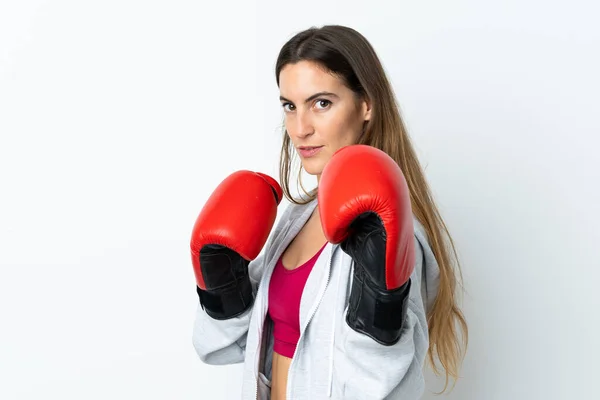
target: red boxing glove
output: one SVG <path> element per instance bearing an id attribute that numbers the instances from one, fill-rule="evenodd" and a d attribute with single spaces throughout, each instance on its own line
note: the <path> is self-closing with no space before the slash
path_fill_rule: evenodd
<path id="1" fill-rule="evenodd" d="M 411 284 L 410 277 L 414 269 L 415 259 L 413 219 L 409 190 L 404 175 L 395 161 L 384 152 L 374 147 L 365 145 L 352 145 L 339 149 L 326 165 L 321 175 L 318 192 L 318 200 L 321 222 L 327 240 L 335 244 L 340 243 L 343 250 L 354 259 L 354 273 L 346 321 L 351 328 L 367 335 L 383 345 L 392 345 L 399 340 L 407 309 L 407 302 Z"/>
<path id="2" fill-rule="evenodd" d="M 190 245 L 192 261 L 200 303 L 209 315 L 216 319 L 225 319 L 232 318 L 242 313 L 250 307 L 253 301 L 252 289 L 248 271 L 248 263 L 257 257 L 265 243 L 276 219 L 277 208 L 282 198 L 282 190 L 278 183 L 272 178 L 264 174 L 247 171 L 239 171 L 230 175 L 217 187 L 204 206 L 194 224 Z"/>

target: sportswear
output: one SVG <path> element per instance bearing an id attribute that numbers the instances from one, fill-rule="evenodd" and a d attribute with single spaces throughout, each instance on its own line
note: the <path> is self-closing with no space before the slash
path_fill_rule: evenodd
<path id="1" fill-rule="evenodd" d="M 350 289 L 352 284 L 354 264 L 353 259 L 336 244 L 328 243 L 318 257 L 306 281 L 299 306 L 300 335 L 288 375 L 287 400 L 349 399 L 387 399 L 410 400 L 421 398 L 425 388 L 423 370 L 429 343 L 426 313 L 433 305 L 439 286 L 439 268 L 428 241 L 425 229 L 413 215 L 415 261 L 410 278 L 412 282 L 407 303 L 407 310 L 398 341 L 392 345 L 386 346 L 350 328 L 346 322 Z M 261 254 L 249 264 L 249 274 L 255 298 L 252 307 L 237 317 L 225 320 L 212 319 L 200 305 L 197 309 L 192 341 L 199 358 L 205 363 L 216 365 L 244 363 L 244 375 L 240 399 L 270 399 L 270 387 L 273 341 L 273 322 L 269 316 L 269 285 L 276 265 L 283 252 L 308 220 L 318 203 L 316 199 L 305 205 L 288 204 L 279 217 Z"/>
<path id="2" fill-rule="evenodd" d="M 300 325 L 299 321 L 301 296 L 307 279 L 317 259 L 326 245 L 325 243 L 311 258 L 301 265 L 289 271 L 283 264 L 281 256 L 275 267 L 269 286 L 269 303 L 268 314 L 273 322 L 274 351 L 287 357 L 292 358 L 295 351 L 300 334 Z"/>

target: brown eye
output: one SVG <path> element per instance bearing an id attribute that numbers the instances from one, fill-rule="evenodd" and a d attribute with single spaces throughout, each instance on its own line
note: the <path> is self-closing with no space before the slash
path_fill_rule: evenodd
<path id="1" fill-rule="evenodd" d="M 294 110 L 295 108 L 295 106 L 293 104 L 289 103 L 283 103 L 282 106 L 284 110 L 284 111 L 289 112 Z"/>
<path id="2" fill-rule="evenodd" d="M 316 103 L 317 107 L 317 108 L 324 109 L 330 106 L 331 105 L 331 101 L 324 99 L 320 99 L 319 101 L 318 99 Z"/>

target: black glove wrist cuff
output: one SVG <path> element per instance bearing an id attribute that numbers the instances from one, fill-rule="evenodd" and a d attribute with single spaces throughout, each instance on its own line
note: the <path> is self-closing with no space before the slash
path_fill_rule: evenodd
<path id="1" fill-rule="evenodd" d="M 360 269 L 355 269 L 349 301 L 349 306 L 346 321 L 350 328 L 360 333 L 367 335 L 379 343 L 387 346 L 395 344 L 400 338 L 403 324 L 406 317 L 411 283 L 410 279 L 400 288 L 389 291 L 378 288 L 367 279 Z"/>
<path id="2" fill-rule="evenodd" d="M 224 287 L 212 290 L 203 290 L 196 286 L 197 291 L 202 308 L 206 311 L 208 315 L 214 319 L 220 320 L 224 320 L 236 317 L 242 314 L 252 306 L 254 300 L 251 283 L 248 274 L 245 274 L 236 281 Z"/>

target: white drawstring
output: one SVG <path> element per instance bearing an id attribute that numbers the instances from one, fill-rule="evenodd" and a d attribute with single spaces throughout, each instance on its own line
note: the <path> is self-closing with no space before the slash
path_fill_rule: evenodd
<path id="1" fill-rule="evenodd" d="M 332 319 L 331 339 L 329 359 L 328 390 L 328 397 L 331 397 L 332 392 L 333 378 L 333 357 L 335 342 L 335 331 L 336 321 L 338 316 L 334 310 L 334 315 Z M 337 299 L 339 294 L 339 290 L 341 282 L 341 278 L 342 274 L 341 272 L 342 262 L 342 256 L 340 253 L 339 258 L 339 265 L 337 269 L 338 276 L 337 280 L 336 295 L 334 298 Z"/>

